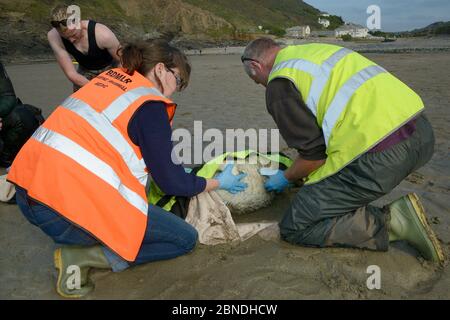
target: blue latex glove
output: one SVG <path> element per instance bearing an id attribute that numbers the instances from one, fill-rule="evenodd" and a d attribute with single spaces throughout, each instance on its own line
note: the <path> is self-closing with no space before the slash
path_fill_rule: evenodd
<path id="1" fill-rule="evenodd" d="M 260 169 L 260 174 L 268 177 L 267 181 L 265 183 L 265 187 L 267 191 L 274 191 L 278 193 L 282 192 L 290 183 L 286 178 L 284 174 L 284 171 L 280 170 L 268 170 L 264 168 Z"/>
<path id="2" fill-rule="evenodd" d="M 234 175 L 232 171 L 234 164 L 228 164 L 221 173 L 220 173 L 214 178 L 219 181 L 219 189 L 227 190 L 229 193 L 235 194 L 244 190 L 247 188 L 247 184 L 240 181 L 243 178 L 248 174 L 244 174 Z"/>

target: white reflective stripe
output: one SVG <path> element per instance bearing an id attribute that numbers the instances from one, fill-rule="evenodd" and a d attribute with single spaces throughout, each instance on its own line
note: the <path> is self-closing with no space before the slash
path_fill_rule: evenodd
<path id="1" fill-rule="evenodd" d="M 320 77 L 323 71 L 322 71 L 320 66 L 312 62 L 306 60 L 300 59 L 293 59 L 281 62 L 274 66 L 271 72 L 271 74 L 276 72 L 282 69 L 287 68 L 294 69 L 308 73 L 314 78 Z M 306 105 L 311 111 L 316 116 L 316 111 L 312 105 L 306 103 Z"/>
<path id="2" fill-rule="evenodd" d="M 318 105 L 324 89 L 328 81 L 332 71 L 336 64 L 353 51 L 346 48 L 342 48 L 336 52 L 330 57 L 324 61 L 321 67 L 322 72 L 317 76 L 314 79 L 312 83 L 308 98 L 306 100 L 306 104 L 310 109 L 313 112 L 314 116 L 317 116 Z"/>
<path id="3" fill-rule="evenodd" d="M 372 78 L 382 73 L 388 72 L 385 69 L 379 66 L 375 65 L 366 68 L 356 74 L 349 79 L 339 90 L 328 108 L 323 120 L 322 127 L 326 145 L 328 146 L 328 142 L 331 134 L 331 132 L 335 125 L 341 114 L 356 91 L 366 82 Z"/>
<path id="4" fill-rule="evenodd" d="M 306 60 L 300 59 L 290 59 L 292 60 L 283 61 L 275 65 L 272 69 L 271 74 L 276 72 L 282 69 L 287 68 L 294 69 L 308 73 L 315 77 L 315 76 L 319 75 L 321 71 L 320 66 L 312 62 Z"/>
<path id="5" fill-rule="evenodd" d="M 131 104 L 144 95 L 153 95 L 157 96 L 164 97 L 160 91 L 155 88 L 143 87 L 138 87 L 123 94 L 113 101 L 102 113 L 112 122 L 119 117 L 121 113 L 125 111 Z"/>
<path id="6" fill-rule="evenodd" d="M 109 165 L 70 139 L 58 133 L 41 126 L 35 132 L 32 137 L 33 138 L 70 158 L 79 164 L 91 173 L 95 175 L 110 185 L 131 205 L 147 216 L 148 206 L 146 199 L 141 198 L 138 194 L 122 184 L 121 180 Z"/>
<path id="7" fill-rule="evenodd" d="M 140 163 L 143 168 L 146 168 L 146 164 L 143 158 L 140 160 L 139 161 Z M 148 173 L 144 171 L 146 174 L 146 178 L 145 176 L 146 180 L 148 177 Z"/>
<path id="8" fill-rule="evenodd" d="M 120 132 L 111 123 L 103 114 L 99 113 L 86 103 L 78 99 L 68 97 L 62 104 L 63 107 L 74 112 L 84 119 L 106 139 L 111 145 L 121 156 L 125 163 L 132 173 L 135 176 L 144 187 L 146 185 L 148 176 L 145 170 L 145 163 L 139 160 L 133 149 Z"/>

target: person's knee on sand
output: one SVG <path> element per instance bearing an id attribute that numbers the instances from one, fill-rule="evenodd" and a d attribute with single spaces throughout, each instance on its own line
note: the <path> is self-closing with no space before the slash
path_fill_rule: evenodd
<path id="1" fill-rule="evenodd" d="M 155 242 L 154 234 L 155 235 L 161 234 L 163 237 L 158 236 L 158 240 L 162 242 L 171 242 L 186 253 L 192 251 L 196 244 L 198 237 L 197 230 L 191 225 L 184 220 L 176 216 L 157 206 L 151 205 L 149 207 L 149 217 L 146 234 L 143 241 L 144 244 L 150 244 Z"/>
<path id="2" fill-rule="evenodd" d="M 280 235 L 283 240 L 293 244 L 309 246 L 319 246 L 324 240 L 325 236 L 321 239 L 317 239 L 316 243 L 305 242 L 309 229 L 327 219 L 321 216 L 320 207 L 313 197 L 308 197 L 306 192 L 309 187 L 304 187 L 304 189 L 299 191 L 293 200 L 279 224 L 280 230 Z"/>
<path id="3" fill-rule="evenodd" d="M 183 247 L 184 251 L 185 249 L 185 254 L 192 252 L 195 248 L 197 244 L 198 238 L 198 233 L 196 229 L 190 225 L 187 225 L 187 226 L 189 230 L 188 235 L 185 240 L 185 244 Z"/>
<path id="4" fill-rule="evenodd" d="M 318 212 L 317 217 L 324 216 L 314 223 L 308 222 L 293 224 L 291 221 L 294 216 L 298 222 L 304 220 L 308 216 L 297 211 L 290 215 L 293 211 L 291 206 L 280 225 L 280 233 L 283 240 L 297 245 L 319 247 L 349 247 L 380 251 L 388 251 L 390 244 L 395 241 L 405 241 L 419 252 L 421 256 L 428 260 L 442 264 L 445 259 L 444 254 L 438 239 L 426 220 L 426 213 L 416 194 L 409 194 L 388 204 L 382 208 L 373 207 L 369 205 L 352 212 L 345 212 L 332 218 Z"/>
<path id="5" fill-rule="evenodd" d="M 281 239 L 292 244 L 297 245 L 308 247 L 328 247 L 331 245 L 326 245 L 327 235 L 326 233 L 316 232 L 315 227 L 326 229 L 330 229 L 325 226 L 332 224 L 332 218 L 328 219 L 323 219 L 314 224 L 308 224 L 302 225 L 300 229 L 295 229 L 283 227 L 283 225 L 279 224 L 280 229 L 280 233 Z"/>

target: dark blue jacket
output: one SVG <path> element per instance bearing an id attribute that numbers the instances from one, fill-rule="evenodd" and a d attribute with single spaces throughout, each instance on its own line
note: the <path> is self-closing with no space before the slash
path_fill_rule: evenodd
<path id="1" fill-rule="evenodd" d="M 144 160 L 155 182 L 164 193 L 169 195 L 191 197 L 201 193 L 206 188 L 206 180 L 201 177 L 186 173 L 182 165 L 177 165 L 172 162 L 171 155 L 173 144 L 171 140 L 172 131 L 166 110 L 165 104 L 161 102 L 146 102 L 136 111 L 129 123 L 128 128 L 128 133 L 132 141 L 139 146 Z"/>

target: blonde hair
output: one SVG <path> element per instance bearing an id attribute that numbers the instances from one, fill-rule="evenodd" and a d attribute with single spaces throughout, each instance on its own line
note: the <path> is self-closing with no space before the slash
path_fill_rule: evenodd
<path id="1" fill-rule="evenodd" d="M 54 21 L 67 21 L 68 17 L 69 19 L 69 14 L 67 13 L 68 9 L 69 6 L 64 4 L 59 4 L 51 10 L 51 22 Z M 56 26 L 57 29 L 64 31 L 68 28 L 67 27 L 60 24 L 57 28 Z"/>
<path id="2" fill-rule="evenodd" d="M 68 11 L 68 5 L 60 4 L 58 5 L 52 9 L 51 14 L 51 20 L 54 21 L 58 21 L 67 20 L 68 18 L 67 9 Z"/>

